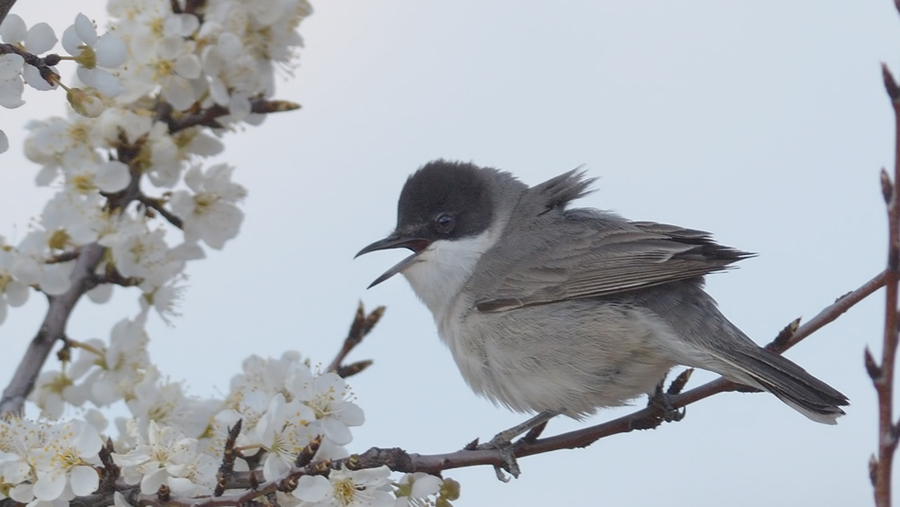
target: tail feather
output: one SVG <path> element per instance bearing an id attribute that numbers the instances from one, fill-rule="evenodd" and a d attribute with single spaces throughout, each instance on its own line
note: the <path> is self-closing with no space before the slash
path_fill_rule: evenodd
<path id="1" fill-rule="evenodd" d="M 850 405 L 847 397 L 824 382 L 811 375 L 801 367 L 784 357 L 768 350 L 759 347 L 748 349 L 732 351 L 727 357 L 718 358 L 736 368 L 739 372 L 730 371 L 726 376 L 740 383 L 744 383 L 768 391 L 793 408 L 814 421 L 827 424 L 836 424 L 836 418 L 846 413 L 839 407 Z"/>

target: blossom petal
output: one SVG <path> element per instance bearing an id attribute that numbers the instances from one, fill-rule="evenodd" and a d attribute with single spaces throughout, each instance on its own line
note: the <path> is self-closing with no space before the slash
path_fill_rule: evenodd
<path id="1" fill-rule="evenodd" d="M 40 71 L 35 67 L 31 65 L 25 65 L 23 68 L 23 77 L 28 85 L 40 91 L 45 91 L 55 89 L 57 85 L 49 83 L 40 75 Z"/>
<path id="2" fill-rule="evenodd" d="M 74 25 L 72 25 L 64 30 L 61 41 L 63 47 L 66 52 L 73 56 L 77 56 L 81 54 L 82 50 L 79 47 L 83 45 L 83 41 L 79 37 L 76 32 Z"/>
<path id="3" fill-rule="evenodd" d="M 379 466 L 381 467 L 363 469 L 353 472 L 353 480 L 355 484 L 363 486 L 380 486 L 387 480 L 391 473 L 390 468 L 385 465 Z"/>
<path id="4" fill-rule="evenodd" d="M 141 492 L 145 494 L 153 494 L 157 492 L 161 486 L 167 482 L 168 474 L 165 468 L 160 468 L 145 475 L 141 481 Z"/>
<path id="5" fill-rule="evenodd" d="M 410 496 L 412 498 L 423 498 L 427 496 L 437 494 L 440 490 L 443 483 L 442 479 L 433 475 L 421 473 L 414 473 L 411 479 L 412 485 Z"/>
<path id="6" fill-rule="evenodd" d="M 5 290 L 10 306 L 17 307 L 27 302 L 30 292 L 30 288 L 25 284 L 17 280 L 12 280 L 7 283 Z"/>
<path id="7" fill-rule="evenodd" d="M 36 24 L 29 29 L 24 41 L 25 47 L 30 51 L 36 54 L 41 54 L 53 48 L 58 40 L 51 26 L 44 22 Z"/>
<path id="8" fill-rule="evenodd" d="M 332 417 L 326 417 L 320 420 L 326 437 L 335 444 L 340 446 L 348 444 L 352 441 L 352 434 L 346 424 Z"/>
<path id="9" fill-rule="evenodd" d="M 263 468 L 263 475 L 266 481 L 270 481 L 276 479 L 290 470 L 290 465 L 276 453 L 270 453 L 266 456 Z"/>
<path id="10" fill-rule="evenodd" d="M 97 171 L 97 176 L 95 182 L 98 187 L 105 192 L 116 192 L 124 189 L 131 182 L 131 177 L 128 166 L 122 162 L 113 160 L 101 164 Z"/>
<path id="11" fill-rule="evenodd" d="M 100 284 L 86 293 L 86 294 L 91 301 L 97 304 L 102 304 L 107 302 L 110 300 L 113 293 L 113 284 Z"/>
<path id="12" fill-rule="evenodd" d="M 95 47 L 95 51 L 98 65 L 106 68 L 115 68 L 124 64 L 127 58 L 127 46 L 123 39 L 116 34 L 112 33 L 107 33 L 99 37 Z"/>
<path id="13" fill-rule="evenodd" d="M 365 417 L 364 412 L 361 407 L 353 403 L 340 401 L 334 404 L 334 416 L 348 426 L 361 426 L 365 421 Z"/>
<path id="14" fill-rule="evenodd" d="M 78 36 L 81 40 L 89 46 L 94 46 L 97 41 L 97 33 L 93 23 L 87 16 L 80 12 L 76 17 L 75 21 L 73 25 Z"/>
<path id="15" fill-rule="evenodd" d="M 44 267 L 40 283 L 41 289 L 49 295 L 60 295 L 68 291 L 71 286 L 71 282 L 69 276 L 75 264 L 71 262 L 65 263 L 49 264 Z"/>
<path id="16" fill-rule="evenodd" d="M 33 487 L 33 493 L 36 498 L 40 500 L 49 501 L 55 500 L 61 496 L 66 486 L 66 475 L 61 469 L 55 469 L 47 473 L 39 474 L 38 478 Z"/>
<path id="17" fill-rule="evenodd" d="M 72 490 L 76 495 L 81 496 L 89 495 L 95 491 L 99 485 L 99 477 L 96 470 L 92 467 L 88 466 L 76 466 L 71 471 L 71 484 Z"/>
<path id="18" fill-rule="evenodd" d="M 308 502 L 319 502 L 326 499 L 332 491 L 332 486 L 328 479 L 321 476 L 314 476 L 304 475 L 298 481 L 298 485 L 293 493 L 295 497 Z"/>
<path id="19" fill-rule="evenodd" d="M 18 15 L 9 13 L 0 25 L 0 38 L 6 43 L 17 43 L 23 41 L 27 34 L 27 27 L 23 19 Z"/>
<path id="20" fill-rule="evenodd" d="M 200 76 L 202 69 L 201 63 L 198 57 L 191 53 L 180 55 L 174 62 L 173 69 L 178 75 L 188 79 L 195 79 Z"/>

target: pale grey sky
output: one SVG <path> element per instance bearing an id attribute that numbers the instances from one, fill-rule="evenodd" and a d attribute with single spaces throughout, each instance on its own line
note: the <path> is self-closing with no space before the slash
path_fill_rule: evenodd
<path id="1" fill-rule="evenodd" d="M 249 188 L 243 232 L 223 250 L 189 266 L 190 285 L 174 328 L 151 318 L 151 354 L 164 371 L 200 396 L 224 392 L 244 357 L 252 353 L 275 356 L 292 347 L 322 364 L 332 360 L 358 301 L 389 307 L 382 323 L 350 359 L 374 359 L 374 367 L 351 380 L 368 422 L 356 431 L 350 450 L 398 446 L 417 453 L 450 452 L 477 437 L 485 438 L 524 419 L 473 395 L 462 381 L 428 314 L 401 277 L 366 292 L 368 283 L 405 254 L 396 251 L 352 260 L 356 251 L 393 229 L 397 196 L 407 175 L 431 158 L 444 157 L 504 168 L 532 185 L 583 163 L 599 190 L 579 204 L 613 210 L 633 219 L 661 221 L 711 231 L 721 243 L 761 254 L 730 273 L 710 276 L 708 287 L 729 318 L 762 344 L 795 317 L 808 317 L 884 269 L 886 233 L 877 170 L 893 164 L 893 122 L 878 63 L 885 60 L 900 75 L 900 20 L 889 0 L 851 2 L 699 1 L 584 2 L 334 0 L 312 3 L 317 12 L 300 28 L 307 44 L 293 79 L 280 82 L 278 97 L 303 103 L 301 111 L 274 116 L 261 126 L 228 137 L 222 160 L 237 166 L 234 178 Z M 866 462 L 876 445 L 875 395 L 861 362 L 865 345 L 879 352 L 884 295 L 880 293 L 790 352 L 788 356 L 850 397 L 849 413 L 834 427 L 813 424 L 768 394 L 724 394 L 691 406 L 683 422 L 601 440 L 591 447 L 522 459 L 523 477 L 504 485 L 488 466 L 446 473 L 463 483 L 459 505 L 731 505 L 867 505 L 872 501 Z M 0 159 L 0 235 L 20 239 L 47 194 L 31 190 L 36 167 L 21 156 L 22 121 L 64 112 L 63 95 L 30 93 L 19 111 L 0 110 L 0 125 L 11 138 L 11 150 Z M 113 322 L 137 312 L 136 291 L 120 290 L 110 305 L 79 304 L 69 329 L 73 338 L 108 337 Z M 5 384 L 46 304 L 35 296 L 25 309 L 12 310 L 1 330 L 0 382 Z M 61 31 L 79 9 L 99 19 L 104 3 L 21 0 L 14 10 L 30 24 L 44 18 Z M 625 409 L 605 411 L 588 422 L 553 420 L 547 430 L 554 433 L 625 414 Z M 713 377 L 703 373 L 691 385 Z"/>

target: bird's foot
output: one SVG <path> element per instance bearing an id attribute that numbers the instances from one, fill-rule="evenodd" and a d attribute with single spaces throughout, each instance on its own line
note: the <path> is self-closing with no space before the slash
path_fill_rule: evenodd
<path id="1" fill-rule="evenodd" d="M 518 425 L 501 432 L 496 435 L 488 442 L 478 445 L 477 440 L 465 448 L 476 450 L 498 450 L 502 464 L 494 466 L 497 478 L 503 482 L 509 482 L 509 478 L 505 472 L 507 472 L 513 477 L 517 478 L 521 472 L 516 458 L 515 445 L 512 441 L 515 437 L 528 432 L 519 442 L 533 442 L 545 428 L 547 421 L 559 413 L 555 411 L 545 411 Z"/>
<path id="2" fill-rule="evenodd" d="M 672 394 L 663 391 L 663 383 L 661 382 L 656 388 L 653 394 L 648 396 L 648 406 L 657 408 L 661 413 L 661 420 L 667 422 L 677 422 L 683 419 L 686 414 L 686 408 L 678 409 L 673 406 L 670 399 Z"/>
<path id="3" fill-rule="evenodd" d="M 494 437 L 491 441 L 477 446 L 476 450 L 496 450 L 500 453 L 501 464 L 493 466 L 498 480 L 505 483 L 510 481 L 510 477 L 506 475 L 507 471 L 512 477 L 516 478 L 520 475 L 521 471 L 516 458 L 514 444 L 501 432 Z"/>

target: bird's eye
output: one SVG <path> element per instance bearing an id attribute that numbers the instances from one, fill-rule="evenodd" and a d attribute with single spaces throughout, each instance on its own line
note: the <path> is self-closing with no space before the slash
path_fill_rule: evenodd
<path id="1" fill-rule="evenodd" d="M 435 227 L 437 232 L 441 234 L 449 234 L 455 228 L 456 222 L 455 218 L 452 214 L 448 213 L 442 213 L 436 217 L 434 221 Z"/>

